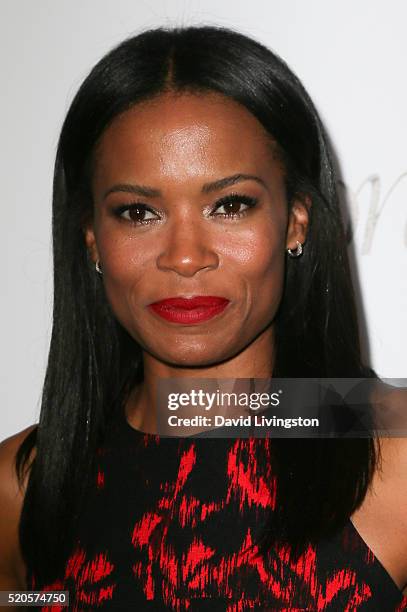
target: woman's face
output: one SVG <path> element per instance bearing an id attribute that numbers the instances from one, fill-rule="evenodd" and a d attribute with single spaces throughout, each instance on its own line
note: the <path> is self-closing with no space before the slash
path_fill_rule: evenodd
<path id="1" fill-rule="evenodd" d="M 93 180 L 94 217 L 86 229 L 86 242 L 94 261 L 100 259 L 105 290 L 114 314 L 127 331 L 149 354 L 162 362 L 182 366 L 208 366 L 230 359 L 252 344 L 262 334 L 272 335 L 272 323 L 282 295 L 286 247 L 296 248 L 296 240 L 304 242 L 308 218 L 306 205 L 296 201 L 289 215 L 285 192 L 284 173 L 271 140 L 259 122 L 242 106 L 219 94 L 168 94 L 140 104 L 115 119 L 103 134 L 96 149 Z M 192 322 L 166 320 L 148 306 L 169 297 L 217 296 L 228 299 L 227 307 L 209 319 Z"/>

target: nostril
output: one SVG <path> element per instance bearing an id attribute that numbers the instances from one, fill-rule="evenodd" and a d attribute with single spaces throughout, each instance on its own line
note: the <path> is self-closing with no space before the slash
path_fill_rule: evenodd
<path id="1" fill-rule="evenodd" d="M 219 264 L 219 257 L 215 251 L 203 248 L 199 249 L 187 250 L 181 246 L 181 248 L 171 248 L 160 254 L 157 258 L 157 267 L 164 271 L 174 271 L 182 275 L 191 276 L 204 269 L 216 269 Z"/>

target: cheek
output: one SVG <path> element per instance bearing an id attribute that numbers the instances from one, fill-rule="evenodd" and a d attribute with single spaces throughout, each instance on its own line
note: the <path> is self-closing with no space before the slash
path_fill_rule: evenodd
<path id="1" fill-rule="evenodd" d="M 251 313 L 253 318 L 260 327 L 271 322 L 275 315 L 280 304 L 283 292 L 285 261 L 284 252 L 274 244 L 267 243 L 266 239 L 262 249 L 258 249 L 253 255 L 258 257 L 252 261 L 252 274 L 249 279 L 250 289 L 249 303 L 251 304 Z"/>
<path id="2" fill-rule="evenodd" d="M 258 224 L 232 237 L 232 232 L 229 233 L 230 240 L 227 240 L 228 232 L 225 233 L 227 247 L 222 250 L 226 267 L 231 264 L 238 280 L 239 278 L 247 285 L 247 289 L 254 299 L 261 297 L 273 298 L 281 296 L 284 272 L 285 252 L 285 237 L 282 224 L 273 222 L 265 219 L 264 223 Z"/>
<path id="3" fill-rule="evenodd" d="M 219 268 L 210 273 L 216 281 L 217 287 L 223 286 L 239 303 L 240 321 L 262 326 L 270 322 L 281 300 L 284 274 L 285 248 L 284 219 L 278 220 L 265 216 L 259 222 L 248 224 L 246 228 L 223 227 L 221 231 L 214 232 L 208 240 L 207 247 L 214 250 L 219 258 Z M 155 293 L 152 289 L 152 285 L 161 285 L 165 274 L 158 270 L 156 260 L 162 249 L 157 247 L 157 241 L 151 240 L 144 236 L 125 237 L 110 231 L 102 232 L 98 235 L 98 245 L 104 273 L 103 281 L 107 298 L 116 317 L 122 325 L 138 339 L 141 323 L 145 318 L 144 306 Z M 167 283 L 166 288 L 170 291 Z"/>
<path id="4" fill-rule="evenodd" d="M 145 247 L 141 248 L 140 242 L 133 238 L 114 237 L 112 233 L 104 235 L 103 231 L 98 238 L 98 247 L 103 269 L 103 280 L 106 296 L 116 317 L 126 328 L 131 323 L 134 304 L 131 300 L 131 295 L 145 287 L 145 280 L 151 270 L 151 254 Z"/>

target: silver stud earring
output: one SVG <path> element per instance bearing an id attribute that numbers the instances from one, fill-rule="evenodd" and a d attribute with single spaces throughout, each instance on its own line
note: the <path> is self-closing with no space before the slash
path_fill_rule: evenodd
<path id="1" fill-rule="evenodd" d="M 96 265 L 95 263 L 95 267 L 96 271 L 100 274 L 104 274 L 103 273 L 100 267 L 100 260 L 97 260 Z"/>
<path id="2" fill-rule="evenodd" d="M 289 248 L 288 247 L 287 251 L 290 257 L 298 257 L 302 254 L 303 250 L 303 248 L 302 244 L 298 241 L 296 241 L 297 247 L 294 251 Z"/>

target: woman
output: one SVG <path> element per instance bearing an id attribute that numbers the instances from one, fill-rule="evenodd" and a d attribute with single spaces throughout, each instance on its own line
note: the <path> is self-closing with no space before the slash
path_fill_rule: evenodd
<path id="1" fill-rule="evenodd" d="M 371 438 L 347 440 L 240 440 L 168 439 L 157 436 L 153 407 L 159 378 L 374 377 L 361 361 L 355 305 L 333 170 L 322 125 L 306 91 L 282 60 L 258 43 L 236 32 L 214 26 L 150 30 L 121 44 L 98 63 L 82 85 L 69 110 L 61 134 L 55 167 L 53 230 L 55 275 L 54 323 L 39 425 L 10 438 L 2 444 L 2 589 L 26 588 L 70 591 L 72 609 L 271 610 L 407 609 L 402 590 L 407 584 L 407 562 L 405 557 L 407 489 L 400 466 L 407 463 L 404 441 L 386 438 L 380 446 Z M 14 467 L 16 450 L 20 489 Z"/>

